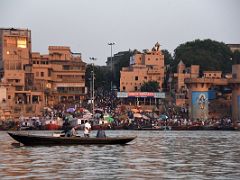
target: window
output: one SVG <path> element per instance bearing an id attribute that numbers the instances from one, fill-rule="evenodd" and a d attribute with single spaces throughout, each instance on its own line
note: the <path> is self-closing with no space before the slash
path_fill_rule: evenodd
<path id="1" fill-rule="evenodd" d="M 8 99 L 11 99 L 11 96 L 9 94 Z"/>
<path id="2" fill-rule="evenodd" d="M 22 69 L 21 65 L 22 67 L 21 63 L 16 63 L 16 70 L 21 70 Z"/>
<path id="3" fill-rule="evenodd" d="M 63 65 L 63 70 L 70 70 L 70 66 L 68 65 Z"/>
<path id="4" fill-rule="evenodd" d="M 138 88 L 137 87 L 136 85 L 134 88 L 136 92 Z"/>
<path id="5" fill-rule="evenodd" d="M 123 91 L 127 90 L 126 89 L 125 85 L 124 87 L 123 85 Z"/>
<path id="6" fill-rule="evenodd" d="M 27 47 L 27 43 L 26 38 L 18 38 L 17 41 L 17 47 L 20 48 L 26 48 Z"/>
<path id="7" fill-rule="evenodd" d="M 51 75 L 51 71 L 52 70 L 48 69 L 48 77 L 52 76 Z"/>
<path id="8" fill-rule="evenodd" d="M 41 72 L 41 77 L 44 77 L 44 72 Z"/>
<path id="9" fill-rule="evenodd" d="M 8 37 L 6 41 L 4 43 L 11 46 L 16 46 L 16 38 L 14 37 Z"/>
<path id="10" fill-rule="evenodd" d="M 138 80 L 138 76 L 135 76 L 135 80 L 137 81 Z"/>
<path id="11" fill-rule="evenodd" d="M 145 76 L 144 79 L 147 80 L 147 76 Z"/>

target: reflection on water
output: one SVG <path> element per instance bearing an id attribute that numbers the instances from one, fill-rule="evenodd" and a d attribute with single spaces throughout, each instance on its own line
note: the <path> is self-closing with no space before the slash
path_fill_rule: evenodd
<path id="1" fill-rule="evenodd" d="M 107 135 L 111 136 L 124 135 L 129 134 L 139 136 L 129 145 L 122 146 L 118 145 L 96 146 L 98 145 L 76 146 L 28 147 L 15 147 L 10 144 L 14 141 L 4 132 L 0 132 L 0 171 L 1 179 L 63 179 L 67 178 L 84 179 L 239 179 L 240 175 L 240 132 L 214 131 L 107 131 Z M 37 134 L 43 132 L 33 132 Z"/>

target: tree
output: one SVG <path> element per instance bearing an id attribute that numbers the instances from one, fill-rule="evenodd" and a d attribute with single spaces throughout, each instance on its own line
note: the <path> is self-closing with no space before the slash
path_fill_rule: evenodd
<path id="1" fill-rule="evenodd" d="M 171 54 L 170 54 L 168 50 L 164 49 L 160 51 L 163 53 L 164 57 L 164 63 L 165 65 L 169 65 L 173 63 L 173 58 Z"/>
<path id="2" fill-rule="evenodd" d="M 140 88 L 141 92 L 158 92 L 160 87 L 158 82 L 156 81 L 147 81 L 149 82 L 144 82 L 144 83 Z"/>
<path id="3" fill-rule="evenodd" d="M 115 56 L 113 57 L 113 61 L 117 62 L 114 65 L 114 71 L 115 69 L 114 76 L 114 80 L 113 78 L 114 83 L 117 87 L 118 89 L 120 85 L 120 71 L 121 71 L 123 67 L 128 67 L 129 65 L 130 58 L 133 54 L 133 53 L 130 49 L 129 51 L 124 51 L 119 53 L 122 55 L 118 56 Z"/>
<path id="4" fill-rule="evenodd" d="M 102 88 L 106 90 L 110 90 L 110 82 L 109 77 L 111 77 L 111 72 L 108 67 L 104 66 L 94 66 L 95 81 L 94 84 L 95 89 L 100 88 Z M 90 89 L 90 82 L 92 82 L 92 76 L 91 72 L 93 71 L 93 66 L 91 65 L 87 65 L 85 77 L 85 80 L 87 88 Z"/>
<path id="5" fill-rule="evenodd" d="M 164 63 L 166 68 L 165 69 L 165 75 L 164 80 L 163 87 L 166 91 L 167 88 L 169 77 L 171 73 L 171 69 L 172 71 L 171 66 L 173 65 L 174 61 L 173 57 L 172 56 L 169 52 L 169 51 L 165 49 L 163 50 L 162 51 L 162 52 L 164 56 Z"/>
<path id="6" fill-rule="evenodd" d="M 187 42 L 178 46 L 174 51 L 174 61 L 173 66 L 176 71 L 176 69 L 177 65 L 181 59 L 184 62 L 186 66 L 195 65 L 200 65 L 200 70 L 204 71 L 205 70 L 219 70 L 225 72 L 223 73 L 230 72 L 231 72 L 231 66 L 232 64 L 231 59 L 232 53 L 227 45 L 222 42 L 219 42 L 208 39 L 204 40 L 199 40 L 198 38 L 198 40 Z"/>

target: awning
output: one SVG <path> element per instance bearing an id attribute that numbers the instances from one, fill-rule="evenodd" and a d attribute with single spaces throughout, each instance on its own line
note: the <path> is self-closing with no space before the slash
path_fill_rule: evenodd
<path id="1" fill-rule="evenodd" d="M 134 113 L 133 117 L 134 116 L 136 118 L 142 118 L 142 115 L 139 113 Z"/>

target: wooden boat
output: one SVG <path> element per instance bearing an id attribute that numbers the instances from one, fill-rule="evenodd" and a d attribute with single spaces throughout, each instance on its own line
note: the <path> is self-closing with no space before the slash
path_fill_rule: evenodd
<path id="1" fill-rule="evenodd" d="M 87 145 L 98 144 L 102 145 L 121 144 L 125 144 L 135 139 L 137 137 L 136 136 L 116 137 L 96 138 L 98 137 L 60 137 L 48 136 L 34 135 L 21 133 L 15 132 L 8 132 L 8 133 L 13 139 L 26 146 L 43 145 Z"/>

